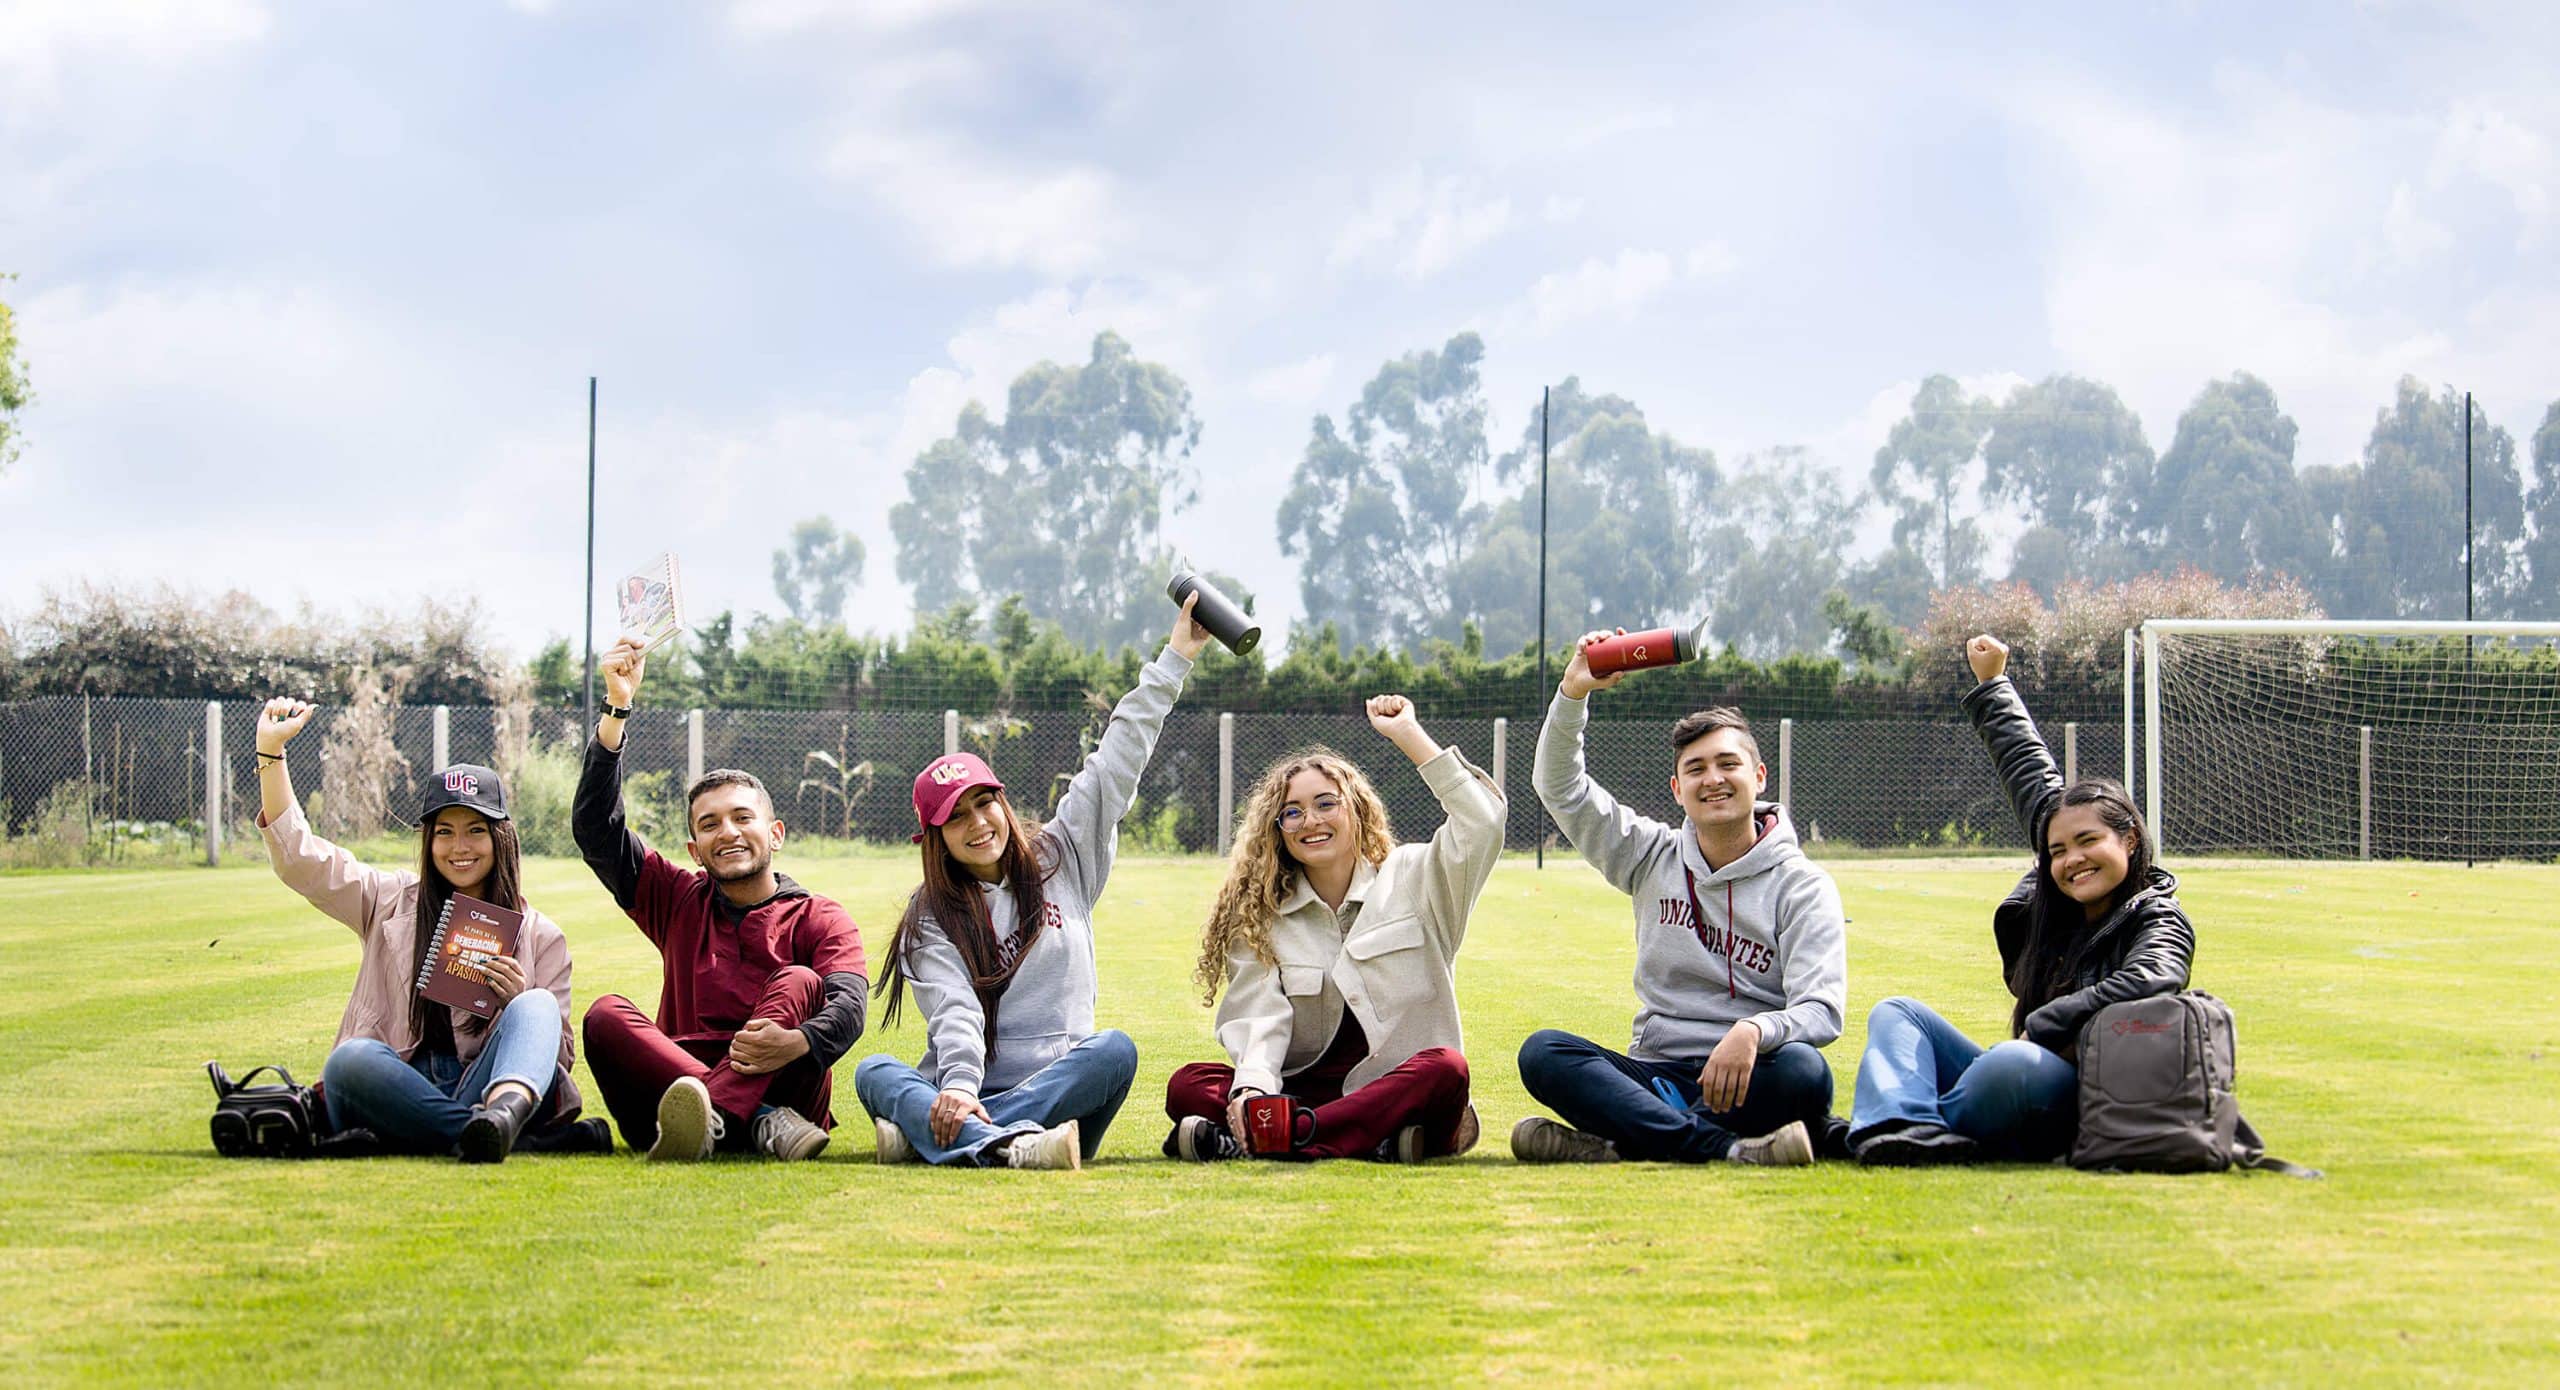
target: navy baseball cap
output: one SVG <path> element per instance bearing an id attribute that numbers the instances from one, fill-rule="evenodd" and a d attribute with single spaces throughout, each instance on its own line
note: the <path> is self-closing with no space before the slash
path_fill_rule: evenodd
<path id="1" fill-rule="evenodd" d="M 505 820 L 509 818 L 504 787 L 498 773 L 484 765 L 457 764 L 431 775 L 425 784 L 421 820 L 431 818 L 443 809 L 454 806 L 464 806 L 479 811 L 491 820 Z"/>

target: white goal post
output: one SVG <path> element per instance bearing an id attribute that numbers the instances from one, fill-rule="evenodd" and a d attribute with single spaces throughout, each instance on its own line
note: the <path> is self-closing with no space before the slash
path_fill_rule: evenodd
<path id="1" fill-rule="evenodd" d="M 2560 622 L 2495 622 L 2149 619 L 2140 627 L 2143 748 L 2139 795 L 2156 853 L 2174 841 L 2185 852 L 2236 852 L 2322 858 L 2551 859 L 2560 855 Z"/>

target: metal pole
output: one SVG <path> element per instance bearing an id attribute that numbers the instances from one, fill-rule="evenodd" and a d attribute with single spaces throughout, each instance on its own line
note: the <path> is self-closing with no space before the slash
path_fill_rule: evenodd
<path id="1" fill-rule="evenodd" d="M 450 748 L 450 706 L 439 704 L 433 708 L 432 723 L 432 767 L 438 771 L 451 765 Z"/>
<path id="2" fill-rule="evenodd" d="M 702 709 L 694 708 L 687 711 L 687 790 L 699 781 L 704 773 L 704 715 Z"/>
<path id="3" fill-rule="evenodd" d="M 1228 853 L 1232 845 L 1234 810 L 1234 717 L 1233 712 L 1221 712 L 1219 716 L 1219 760 L 1218 853 L 1223 856 Z"/>
<path id="4" fill-rule="evenodd" d="M 94 827 L 91 821 L 94 802 L 94 774 L 92 736 L 91 695 L 84 689 L 82 699 L 81 744 L 83 770 L 81 782 L 83 810 L 83 855 L 85 860 L 94 838 Z"/>
<path id="5" fill-rule="evenodd" d="M 1507 796 L 1507 738 L 1508 720 L 1504 717 L 1496 717 L 1493 721 L 1490 772 L 1496 788 Z"/>
<path id="6" fill-rule="evenodd" d="M 1552 395 L 1551 388 L 1542 388 L 1542 401 L 1540 409 L 1540 479 L 1537 641 L 1538 651 L 1539 691 L 1542 698 L 1553 698 L 1548 689 L 1547 586 L 1547 545 L 1549 432 Z M 1536 844 L 1536 866 L 1543 869 L 1544 832 L 1542 826 Z"/>
<path id="7" fill-rule="evenodd" d="M 2474 621 L 2473 604 L 2474 584 L 2473 553 L 2474 545 L 2472 456 L 2473 434 L 2472 421 L 2473 409 L 2471 392 L 2465 391 L 2464 450 L 2465 492 L 2464 560 L 2465 567 L 2464 622 Z M 2471 637 L 2466 633 L 2466 655 L 2470 649 Z"/>
<path id="8" fill-rule="evenodd" d="M 2359 789 L 2359 859 L 2371 860 L 2371 792 L 2372 770 L 2372 727 L 2360 725 Z"/>
<path id="9" fill-rule="evenodd" d="M 2142 661 L 2145 691 L 2145 738 L 2144 797 L 2155 862 L 2165 851 L 2161 833 L 2161 744 L 2159 635 L 2146 623 L 2142 630 Z"/>
<path id="10" fill-rule="evenodd" d="M 587 507 L 586 552 L 584 701 L 583 726 L 591 732 L 596 722 L 595 703 L 595 653 L 593 632 L 595 576 L 594 557 L 596 475 L 597 378 L 590 376 L 587 464 Z"/>
<path id="11" fill-rule="evenodd" d="M 956 709 L 946 709 L 944 716 L 944 732 L 945 756 L 956 754 L 959 749 L 959 715 Z"/>
<path id="12" fill-rule="evenodd" d="M 206 863 L 209 867 L 220 867 L 220 825 L 222 770 L 221 735 L 222 716 L 219 701 L 207 700 L 205 710 L 205 804 L 204 808 Z"/>
<path id="13" fill-rule="evenodd" d="M 2139 794 L 2135 764 L 2135 688 L 2136 634 L 2131 628 L 2123 632 L 2123 744 L 2122 767 L 2124 780 L 2129 795 Z"/>
<path id="14" fill-rule="evenodd" d="M 2078 782 L 2078 722 L 2069 720 L 2064 727 L 2065 742 L 2063 775 L 2066 785 Z"/>
<path id="15" fill-rule="evenodd" d="M 1779 728 L 1778 803 L 1792 811 L 1792 734 L 1794 721 L 1790 718 L 1781 718 Z"/>

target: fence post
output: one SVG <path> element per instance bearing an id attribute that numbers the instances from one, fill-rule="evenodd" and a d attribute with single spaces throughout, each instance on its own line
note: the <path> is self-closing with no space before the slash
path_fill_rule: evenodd
<path id="1" fill-rule="evenodd" d="M 205 707 L 205 757 L 204 782 L 206 793 L 204 815 L 206 861 L 208 867 L 220 867 L 220 835 L 223 774 L 221 706 L 218 701 L 207 700 Z"/>
<path id="2" fill-rule="evenodd" d="M 2372 726 L 2359 726 L 2359 860 L 2371 860 Z"/>
<path id="3" fill-rule="evenodd" d="M 700 780 L 704 772 L 704 713 L 699 707 L 687 710 L 687 777 L 685 785 L 688 789 Z"/>
<path id="4" fill-rule="evenodd" d="M 2123 672 L 2123 763 L 2124 780 L 2129 796 L 2137 796 L 2140 780 L 2136 775 L 2135 728 L 2135 686 L 2136 636 L 2134 630 L 2128 628 L 2124 631 Z"/>
<path id="5" fill-rule="evenodd" d="M 1234 809 L 1234 715 L 1230 712 L 1220 712 L 1218 726 L 1219 778 L 1217 846 L 1222 857 L 1231 849 Z"/>
<path id="6" fill-rule="evenodd" d="M 1794 721 L 1790 718 L 1782 718 L 1779 723 L 1778 803 L 1787 807 L 1792 815 L 1792 734 Z"/>
<path id="7" fill-rule="evenodd" d="M 957 753 L 959 748 L 959 715 L 956 709 L 947 709 L 944 713 L 944 737 L 945 749 L 944 756 L 950 756 Z"/>
<path id="8" fill-rule="evenodd" d="M 450 746 L 450 710 L 448 705 L 440 704 L 433 708 L 432 769 L 440 770 L 451 765 Z"/>
<path id="9" fill-rule="evenodd" d="M 2065 722 L 2064 780 L 2066 785 L 2078 782 L 2078 722 Z"/>
<path id="10" fill-rule="evenodd" d="M 1493 721 L 1490 772 L 1497 791 L 1507 795 L 1507 717 L 1496 717 Z"/>

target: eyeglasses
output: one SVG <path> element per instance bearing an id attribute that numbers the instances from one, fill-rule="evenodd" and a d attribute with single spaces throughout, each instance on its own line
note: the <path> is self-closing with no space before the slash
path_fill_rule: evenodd
<path id="1" fill-rule="evenodd" d="M 1276 820 L 1282 830 L 1293 829 L 1302 823 L 1310 813 L 1330 819 L 1338 812 L 1342 804 L 1341 797 L 1330 795 L 1320 795 L 1315 797 L 1307 808 L 1294 805 L 1286 806 Z"/>

